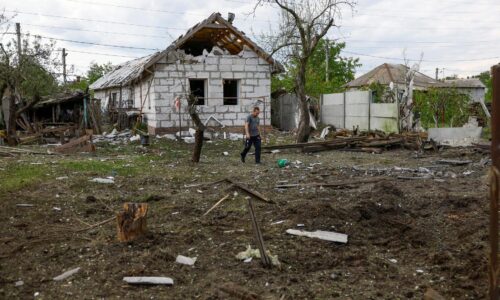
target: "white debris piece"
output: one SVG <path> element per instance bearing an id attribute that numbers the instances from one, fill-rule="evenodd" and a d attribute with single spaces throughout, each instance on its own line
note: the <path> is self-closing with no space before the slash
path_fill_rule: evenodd
<path id="1" fill-rule="evenodd" d="M 300 236 L 304 236 L 312 238 L 316 238 L 329 241 L 343 243 L 347 243 L 348 237 L 348 235 L 334 232 L 326 231 L 321 231 L 319 230 L 312 232 L 307 231 L 292 229 L 285 230 L 288 234 Z"/>
<path id="2" fill-rule="evenodd" d="M 28 204 L 22 203 L 20 204 L 16 204 L 17 207 L 34 207 L 34 205 L 32 204 Z"/>
<path id="3" fill-rule="evenodd" d="M 228 156 L 230 154 L 226 151 L 224 151 L 223 154 L 224 156 Z"/>
<path id="4" fill-rule="evenodd" d="M 69 277 L 79 272 L 80 268 L 81 267 L 77 267 L 77 268 L 72 269 L 63 273 L 60 275 L 53 278 L 54 281 L 61 281 L 68 278 Z"/>
<path id="5" fill-rule="evenodd" d="M 324 128 L 323 129 L 320 135 L 321 140 L 322 139 L 325 139 L 327 135 L 328 135 L 330 131 L 330 127 L 328 126 Z"/>
<path id="6" fill-rule="evenodd" d="M 114 184 L 114 179 L 106 178 L 94 178 L 88 181 L 92 182 L 106 184 Z"/>
<path id="7" fill-rule="evenodd" d="M 253 258 L 261 258 L 260 251 L 257 249 L 252 249 L 250 245 L 248 245 L 246 250 L 237 254 L 236 258 L 245 262 L 246 263 L 251 262 L 252 257 Z M 272 255 L 269 250 L 265 250 L 267 255 L 271 260 L 272 265 L 276 266 L 280 266 L 281 264 L 278 259 L 278 255 Z"/>
<path id="8" fill-rule="evenodd" d="M 123 280 L 129 284 L 140 284 L 159 285 L 173 285 L 173 279 L 168 277 L 124 277 Z"/>
<path id="9" fill-rule="evenodd" d="M 276 153 L 280 153 L 281 151 L 277 149 L 273 150 L 270 152 L 274 154 Z"/>
<path id="10" fill-rule="evenodd" d="M 229 133 L 229 139 L 233 141 L 242 140 L 244 136 L 242 135 L 244 134 Z"/>
<path id="11" fill-rule="evenodd" d="M 192 128 L 189 128 L 189 133 L 193 138 L 195 136 L 196 130 Z"/>
<path id="12" fill-rule="evenodd" d="M 60 176 L 62 177 L 57 177 L 56 180 L 65 180 L 69 178 L 68 176 Z"/>
<path id="13" fill-rule="evenodd" d="M 21 280 L 15 282 L 15 286 L 18 287 L 24 285 L 24 282 Z"/>
<path id="14" fill-rule="evenodd" d="M 185 142 L 189 144 L 193 144 L 195 142 L 195 138 L 193 137 L 185 137 L 183 138 L 184 142 Z"/>
<path id="15" fill-rule="evenodd" d="M 192 266 L 194 265 L 197 259 L 195 256 L 195 258 L 185 257 L 187 256 L 178 255 L 176 259 L 176 262 L 182 264 Z"/>
<path id="16" fill-rule="evenodd" d="M 132 142 L 139 141 L 140 139 L 140 135 L 136 135 L 131 137 L 130 138 L 130 142 Z"/>
<path id="17" fill-rule="evenodd" d="M 166 134 L 158 137 L 161 138 L 165 138 L 171 140 L 175 140 L 177 139 L 175 135 L 173 134 Z"/>
<path id="18" fill-rule="evenodd" d="M 389 259 L 390 262 L 396 264 L 398 261 L 395 259 Z"/>

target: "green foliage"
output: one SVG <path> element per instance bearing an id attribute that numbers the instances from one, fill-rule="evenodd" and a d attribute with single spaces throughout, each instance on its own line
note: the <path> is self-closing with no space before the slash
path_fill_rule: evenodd
<path id="1" fill-rule="evenodd" d="M 309 59 L 306 71 L 306 94 L 313 96 L 318 96 L 322 94 L 338 92 L 343 91 L 343 85 L 354 79 L 356 67 L 361 66 L 358 58 L 349 58 L 341 57 L 340 53 L 345 47 L 345 43 L 335 43 L 331 41 L 328 42 L 329 52 L 328 74 L 329 80 L 326 82 L 326 50 L 327 42 L 322 39 L 319 42 L 317 47 Z M 292 59 L 285 67 L 287 71 L 283 74 L 278 74 L 272 78 L 272 90 L 284 89 L 287 91 L 293 91 L 295 87 L 295 77 L 297 73 L 298 65 L 297 60 Z"/>
<path id="2" fill-rule="evenodd" d="M 367 90 L 371 90 L 372 91 L 373 101 L 375 103 L 394 103 L 396 100 L 396 96 L 394 92 L 389 89 L 389 87 L 378 82 L 373 82 L 368 86 Z"/>
<path id="3" fill-rule="evenodd" d="M 455 88 L 431 88 L 427 91 L 415 91 L 414 95 L 415 109 L 420 115 L 421 123 L 424 128 L 435 127 L 459 127 L 468 122 L 470 97 L 466 94 L 461 93 Z"/>
<path id="4" fill-rule="evenodd" d="M 95 62 L 91 62 L 89 68 L 85 77 L 78 82 L 73 82 L 68 85 L 68 88 L 72 90 L 80 90 L 85 91 L 87 87 L 96 81 L 100 78 L 105 74 L 113 69 L 111 62 L 103 64 L 99 64 Z"/>
<path id="5" fill-rule="evenodd" d="M 93 83 L 103 76 L 105 74 L 109 72 L 113 69 L 111 62 L 109 62 L 105 64 L 100 64 L 93 62 L 91 62 L 89 69 L 87 72 L 87 80 L 89 85 Z"/>
<path id="6" fill-rule="evenodd" d="M 39 97 L 51 94 L 58 90 L 58 84 L 53 72 L 53 70 L 58 65 L 57 60 L 53 57 L 54 43 L 45 44 L 41 42 L 41 38 L 36 36 L 32 37 L 27 33 L 22 41 L 22 51 L 21 60 L 19 61 L 17 44 L 16 40 L 7 41 L 7 43 L 2 43 L 2 49 L 0 52 L 0 85 L 5 85 L 18 88 L 23 98 L 31 100 L 35 97 Z"/>

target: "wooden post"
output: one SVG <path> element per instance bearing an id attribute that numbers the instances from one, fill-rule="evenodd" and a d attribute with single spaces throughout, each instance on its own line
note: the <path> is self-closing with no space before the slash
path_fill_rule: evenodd
<path id="1" fill-rule="evenodd" d="M 256 218 L 254 209 L 252 201 L 252 198 L 249 198 L 248 201 L 252 222 L 252 226 L 254 231 L 255 237 L 255 241 L 259 249 L 259 250 L 261 257 L 262 262 L 265 267 L 271 267 L 272 265 L 271 259 L 269 257 L 266 252 L 265 246 L 261 231 Z"/>
<path id="2" fill-rule="evenodd" d="M 124 242 L 131 241 L 145 234 L 147 230 L 146 216 L 148 209 L 148 204 L 144 203 L 125 203 L 123 207 L 124 211 L 117 214 L 117 220 L 118 240 Z"/>
<path id="3" fill-rule="evenodd" d="M 491 136 L 492 136 L 491 149 L 492 166 L 490 176 L 491 176 L 490 193 L 490 222 L 489 226 L 490 244 L 489 273 L 489 296 L 491 300 L 496 300 L 499 298 L 498 283 L 498 255 L 499 229 L 498 225 L 499 217 L 498 211 L 499 207 L 498 202 L 499 200 L 500 190 L 500 64 L 499 64 L 491 68 L 492 82 L 492 103 Z"/>

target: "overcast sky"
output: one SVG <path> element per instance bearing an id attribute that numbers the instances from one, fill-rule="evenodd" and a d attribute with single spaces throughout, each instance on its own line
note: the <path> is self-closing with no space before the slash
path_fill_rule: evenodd
<path id="1" fill-rule="evenodd" d="M 123 0 L 26 0 L 20 1 L 0 0 L 0 6 L 6 10 L 7 15 L 16 15 L 13 21 L 21 23 L 22 32 L 28 32 L 46 37 L 57 38 L 57 48 L 67 48 L 67 64 L 75 67 L 71 74 L 84 74 L 91 60 L 100 63 L 110 62 L 117 64 L 133 58 L 143 56 L 165 48 L 188 28 L 215 12 L 219 12 L 226 17 L 228 12 L 236 13 L 235 25 L 249 35 L 267 33 L 274 27 L 279 16 L 279 9 L 269 5 L 257 9 L 255 16 L 248 16 L 257 0 L 170 0 L 166 1 L 154 0 L 131 1 Z M 500 0 L 418 0 L 359 0 L 354 10 L 346 8 L 337 23 L 341 27 L 330 30 L 328 37 L 346 42 L 347 46 L 342 56 L 359 57 L 362 65 L 357 71 L 358 76 L 383 63 L 401 63 L 404 48 L 409 58 L 418 59 L 423 52 L 422 72 L 434 77 L 436 67 L 440 69 L 440 76 L 449 76 L 454 74 L 465 77 L 487 70 L 494 64 L 500 62 Z M 111 46 L 133 47 L 146 49 L 119 48 Z"/>

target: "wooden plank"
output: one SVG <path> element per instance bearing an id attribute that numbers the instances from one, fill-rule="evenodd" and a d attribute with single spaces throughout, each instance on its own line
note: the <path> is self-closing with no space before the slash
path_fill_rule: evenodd
<path id="1" fill-rule="evenodd" d="M 306 183 L 292 184 L 288 184 L 276 185 L 275 188 L 283 188 L 306 187 L 330 187 L 332 188 L 339 187 L 358 186 L 362 184 L 376 183 L 388 179 L 385 177 L 376 177 L 376 178 L 360 180 L 352 180 L 335 182 L 327 183 Z"/>
<path id="2" fill-rule="evenodd" d="M 335 232 L 325 231 L 318 230 L 313 232 L 293 229 L 289 229 L 285 231 L 287 232 L 287 233 L 292 235 L 303 236 L 311 238 L 315 238 L 328 241 L 343 243 L 347 243 L 348 239 L 348 235 Z"/>
<path id="3" fill-rule="evenodd" d="M 63 145 L 59 146 L 54 149 L 54 151 L 61 153 L 75 152 L 87 144 L 88 144 L 92 137 L 91 135 L 85 135 L 81 137 L 73 140 Z M 89 147 L 85 147 L 86 150 L 90 149 L 94 149 L 95 151 L 95 148 Z"/>
<path id="4" fill-rule="evenodd" d="M 273 201 L 267 198 L 267 197 L 256 191 L 252 190 L 245 186 L 230 179 L 226 178 L 224 180 L 230 183 L 234 186 L 245 192 L 251 196 L 268 203 L 274 203 Z"/>
<path id="5" fill-rule="evenodd" d="M 173 279 L 169 277 L 146 277 L 142 276 L 144 277 L 124 277 L 123 280 L 129 284 L 142 285 L 173 285 Z"/>

